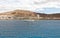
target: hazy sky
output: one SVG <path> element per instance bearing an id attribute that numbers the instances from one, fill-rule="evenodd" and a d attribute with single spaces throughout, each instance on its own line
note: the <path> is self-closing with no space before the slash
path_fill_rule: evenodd
<path id="1" fill-rule="evenodd" d="M 37 12 L 46 13 L 59 13 L 60 11 L 60 0 L 0 0 L 0 12 L 10 11 L 13 10 L 17 9 L 28 10 Z"/>

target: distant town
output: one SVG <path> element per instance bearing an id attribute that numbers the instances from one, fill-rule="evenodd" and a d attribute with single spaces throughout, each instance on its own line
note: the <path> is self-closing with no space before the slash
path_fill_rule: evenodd
<path id="1" fill-rule="evenodd" d="M 0 20 L 60 20 L 60 13 L 50 14 L 38 13 L 30 11 L 24 10 L 15 10 L 13 11 L 6 12 L 4 13 L 0 13 Z"/>

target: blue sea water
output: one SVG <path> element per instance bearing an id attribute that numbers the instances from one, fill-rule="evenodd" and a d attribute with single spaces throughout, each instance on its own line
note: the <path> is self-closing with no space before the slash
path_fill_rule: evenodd
<path id="1" fill-rule="evenodd" d="M 46 20 L 32 21 L 28 21 L 14 20 L 0 20 L 0 38 L 60 38 L 60 20 Z"/>

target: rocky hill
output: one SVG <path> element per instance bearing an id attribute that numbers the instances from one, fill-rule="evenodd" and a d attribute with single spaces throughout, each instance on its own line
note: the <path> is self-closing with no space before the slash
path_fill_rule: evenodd
<path id="1" fill-rule="evenodd" d="M 15 11 L 11 11 L 4 13 L 7 14 L 11 14 L 16 15 L 22 17 L 29 17 L 30 16 L 35 17 L 36 15 L 36 13 L 31 11 L 23 10 L 13 10 Z"/>
<path id="2" fill-rule="evenodd" d="M 4 15 L 2 16 L 7 15 L 8 18 L 8 15 L 12 15 L 13 17 L 11 18 L 18 19 L 38 19 L 33 17 L 37 17 L 37 14 L 35 12 L 24 10 L 16 10 L 7 12 L 4 13 L 0 13 L 0 15 Z M 5 17 L 4 16 L 4 18 L 5 18 Z"/>
<path id="3" fill-rule="evenodd" d="M 26 10 L 16 10 L 7 12 L 3 13 L 0 13 L 0 15 L 4 15 L 2 16 L 6 15 L 11 15 L 10 16 L 12 15 L 13 17 L 11 18 L 17 19 L 60 19 L 60 13 L 52 14 L 50 14 L 38 13 Z M 38 16 L 39 14 L 39 18 Z M 7 16 L 7 17 L 8 17 L 9 16 Z M 24 18 L 22 18 L 22 17 L 23 17 Z"/>

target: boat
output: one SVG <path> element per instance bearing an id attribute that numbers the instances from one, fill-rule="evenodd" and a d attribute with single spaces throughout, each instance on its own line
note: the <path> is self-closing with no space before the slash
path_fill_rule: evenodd
<path id="1" fill-rule="evenodd" d="M 22 21 L 26 22 L 30 21 L 28 22 L 32 21 L 31 22 L 36 20 L 24 20 Z"/>

